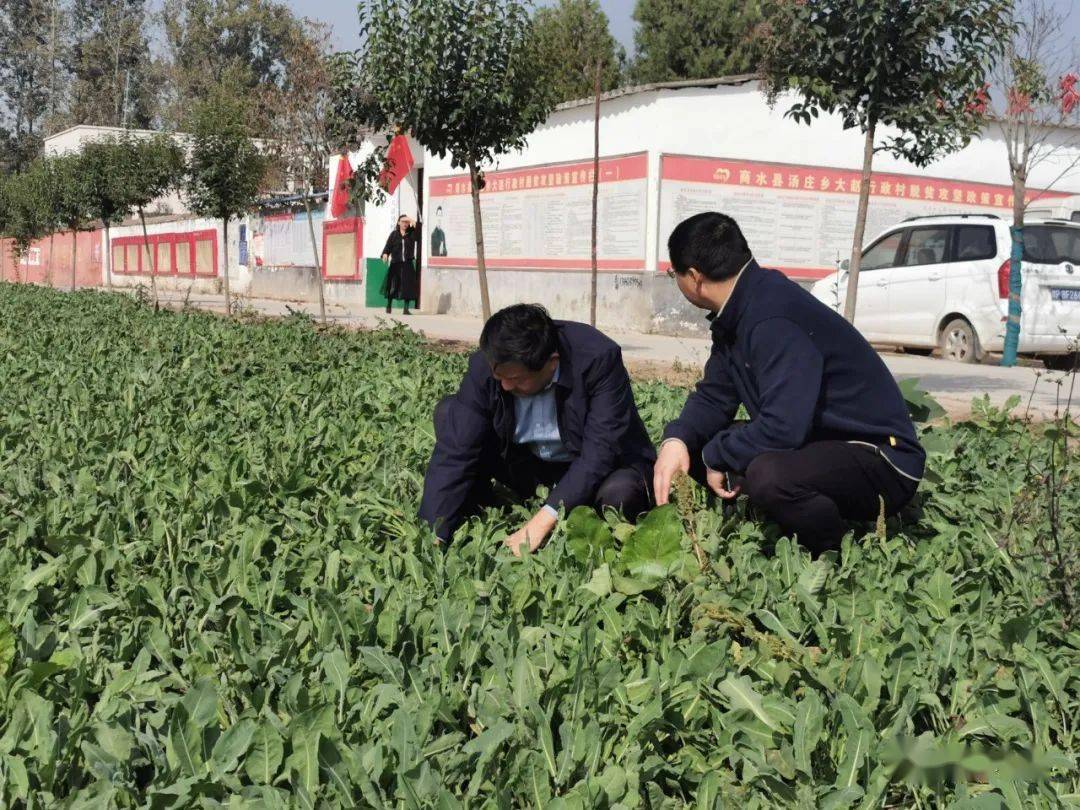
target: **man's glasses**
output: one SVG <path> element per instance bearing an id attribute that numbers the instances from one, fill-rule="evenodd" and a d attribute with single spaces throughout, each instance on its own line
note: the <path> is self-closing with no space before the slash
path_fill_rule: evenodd
<path id="1" fill-rule="evenodd" d="M 670 268 L 666 270 L 666 273 L 669 278 L 674 280 L 676 278 L 676 274 L 674 270 Z"/>

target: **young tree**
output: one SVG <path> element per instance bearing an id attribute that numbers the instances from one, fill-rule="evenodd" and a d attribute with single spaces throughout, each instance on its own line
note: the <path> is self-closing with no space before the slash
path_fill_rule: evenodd
<path id="1" fill-rule="evenodd" d="M 228 221 L 252 208 L 257 200 L 269 163 L 259 151 L 249 135 L 246 106 L 241 98 L 231 95 L 222 87 L 215 87 L 195 111 L 186 190 L 190 206 L 196 214 L 221 219 L 223 224 L 224 269 L 223 281 L 227 313 L 232 314 L 229 268 L 228 239 Z"/>
<path id="2" fill-rule="evenodd" d="M 68 154 L 50 159 L 53 173 L 61 193 L 56 201 L 58 223 L 72 233 L 70 277 L 71 291 L 76 290 L 77 250 L 78 234 L 92 221 L 91 194 L 90 184 L 92 179 L 87 176 L 82 167 L 83 157 L 78 154 Z"/>
<path id="3" fill-rule="evenodd" d="M 20 264 L 27 255 L 31 244 L 46 234 L 47 220 L 44 213 L 48 203 L 45 177 L 40 163 L 35 163 L 10 178 L 8 186 L 9 200 L 11 208 L 11 226 L 10 231 L 13 241 L 15 264 L 15 282 L 21 282 Z"/>
<path id="4" fill-rule="evenodd" d="M 322 323 L 326 322 L 325 286 L 314 225 L 311 198 L 314 189 L 325 184 L 327 163 L 330 155 L 341 148 L 332 131 L 331 96 L 332 67 L 328 45 L 328 31 L 308 23 L 303 36 L 294 38 L 286 52 L 290 67 L 284 88 L 275 98 L 274 131 L 279 134 L 271 146 L 274 160 L 282 176 L 296 185 L 303 195 L 314 265 L 318 279 L 320 316 Z"/>
<path id="5" fill-rule="evenodd" d="M 139 140 L 127 138 L 122 141 L 122 148 L 127 154 L 127 185 L 126 202 L 138 215 L 141 226 L 147 266 L 150 271 L 152 296 L 155 309 L 158 305 L 157 273 L 155 258 L 151 253 L 145 217 L 145 208 L 171 190 L 182 185 L 185 166 L 184 150 L 169 135 L 158 135 L 152 138 Z"/>
<path id="6" fill-rule="evenodd" d="M 31 165 L 30 170 L 40 173 L 40 184 L 43 207 L 41 215 L 44 232 L 49 235 L 49 256 L 46 268 L 46 282 L 50 288 L 53 284 L 53 273 L 55 257 L 55 236 L 62 224 L 59 218 L 60 204 L 64 191 L 62 185 L 63 179 L 56 170 L 55 161 L 45 158 L 40 158 Z"/>
<path id="7" fill-rule="evenodd" d="M 845 128 L 859 128 L 864 135 L 863 167 L 844 314 L 850 322 L 854 317 L 874 151 L 885 151 L 921 167 L 967 144 L 980 125 L 970 106 L 997 54 L 1001 28 L 1009 26 L 1009 0 L 942 0 L 902 3 L 891 0 L 839 0 L 830 4 L 799 2 L 779 4 L 769 22 L 762 67 L 766 90 L 772 100 L 790 90 L 800 99 L 786 113 L 807 124 L 822 111 L 839 113 Z M 883 126 L 895 127 L 900 133 L 876 140 Z"/>
<path id="8" fill-rule="evenodd" d="M 1080 79 L 1075 72 L 1075 44 L 1065 40 L 1067 15 L 1045 0 L 1019 0 L 1014 9 L 1016 27 L 1005 31 L 1004 52 L 992 73 L 993 87 L 988 85 L 972 105 L 974 110 L 987 117 L 986 125 L 999 127 L 1006 146 L 1013 191 L 1012 247 L 1009 274 L 1009 304 L 1002 365 L 1015 366 L 1020 339 L 1023 241 L 1023 231 L 1028 179 L 1032 171 L 1044 166 L 1055 175 L 1050 184 L 1039 184 L 1048 189 L 1077 167 L 1077 160 L 1064 155 L 1064 147 L 1075 148 L 1080 138 L 1056 138 L 1062 126 L 1080 122 Z"/>
<path id="9" fill-rule="evenodd" d="M 610 90 L 620 85 L 626 56 L 610 32 L 608 19 L 597 0 L 560 0 L 556 5 L 538 8 L 534 15 L 534 40 L 542 70 L 551 82 L 555 99 L 561 101 L 586 98 L 593 94 L 597 60 L 601 65 L 601 85 L 603 90 Z"/>
<path id="10" fill-rule="evenodd" d="M 633 16 L 638 25 L 635 34 L 635 58 L 629 71 L 635 83 L 648 83 L 687 79 L 713 78 L 756 71 L 761 52 L 757 30 L 762 21 L 762 3 L 758 0 L 637 0 Z"/>
<path id="11" fill-rule="evenodd" d="M 362 122 L 376 132 L 405 131 L 440 157 L 450 154 L 454 168 L 467 168 L 471 186 L 480 292 L 484 317 L 490 317 L 491 311 L 487 280 L 480 195 L 484 185 L 483 166 L 499 154 L 524 146 L 528 134 L 547 117 L 553 105 L 553 94 L 531 40 L 532 28 L 527 4 L 521 0 L 418 0 L 407 6 L 396 0 L 369 0 L 361 9 L 361 48 L 357 53 L 354 86 L 344 89 L 358 99 Z"/>
<path id="12" fill-rule="evenodd" d="M 128 152 L 121 139 L 108 138 L 84 144 L 80 153 L 78 168 L 80 180 L 91 217 L 101 223 L 105 231 L 106 248 L 104 257 L 107 287 L 112 288 L 112 265 L 111 227 L 121 222 L 131 209 L 128 176 L 130 168 Z"/>

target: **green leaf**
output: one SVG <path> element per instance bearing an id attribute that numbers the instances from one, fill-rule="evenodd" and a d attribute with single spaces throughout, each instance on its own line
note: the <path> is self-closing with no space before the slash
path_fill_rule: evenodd
<path id="1" fill-rule="evenodd" d="M 198 679 L 186 694 L 181 703 L 187 713 L 188 719 L 193 726 L 200 729 L 206 727 L 216 720 L 218 709 L 218 696 L 213 680 L 207 676 Z"/>
<path id="2" fill-rule="evenodd" d="M 344 651 L 339 648 L 336 648 L 323 655 L 322 669 L 326 677 L 333 685 L 339 696 L 344 697 L 349 677 L 349 668 Z"/>
<path id="3" fill-rule="evenodd" d="M 16 643 L 14 631 L 9 623 L 0 617 L 0 677 L 6 675 L 15 656 L 16 650 Z"/>
<path id="4" fill-rule="evenodd" d="M 575 558 L 584 562 L 599 556 L 604 551 L 614 547 L 614 540 L 610 527 L 597 513 L 595 509 L 587 506 L 580 506 L 572 510 L 565 523 L 568 550 Z"/>
<path id="5" fill-rule="evenodd" d="M 816 692 L 809 691 L 797 706 L 793 734 L 793 742 L 795 762 L 798 769 L 809 776 L 813 775 L 811 756 L 821 737 L 826 710 L 824 705 Z"/>
<path id="6" fill-rule="evenodd" d="M 248 750 L 252 743 L 258 726 L 251 718 L 243 718 L 229 728 L 220 736 L 215 744 L 211 753 L 211 763 L 219 774 L 229 773 L 237 768 L 240 759 Z"/>
<path id="7" fill-rule="evenodd" d="M 779 717 L 767 712 L 762 703 L 761 695 L 753 689 L 748 678 L 744 676 L 739 677 L 730 676 L 718 685 L 719 690 L 728 698 L 732 709 L 749 711 L 759 720 L 772 730 L 779 732 L 783 730 Z"/>
<path id="8" fill-rule="evenodd" d="M 836 787 L 842 789 L 850 788 L 857 785 L 860 780 L 860 772 L 867 759 L 875 738 L 872 725 L 861 707 L 849 695 L 841 693 L 835 697 L 835 703 L 841 714 L 843 729 L 845 735 L 840 764 L 837 770 Z"/>
<path id="9" fill-rule="evenodd" d="M 667 505 L 651 511 L 639 524 L 632 537 L 624 545 L 618 560 L 632 578 L 662 578 L 667 576 L 676 562 L 681 558 L 682 524 L 674 505 Z"/>
<path id="10" fill-rule="evenodd" d="M 587 590 L 601 598 L 605 598 L 612 592 L 613 586 L 611 573 L 608 565 L 604 564 L 593 571 L 592 576 L 589 582 L 581 586 L 583 590 Z"/>
<path id="11" fill-rule="evenodd" d="M 267 721 L 260 721 L 253 730 L 250 749 L 244 760 L 244 771 L 254 783 L 264 785 L 273 783 L 282 763 L 284 746 L 281 736 Z"/>

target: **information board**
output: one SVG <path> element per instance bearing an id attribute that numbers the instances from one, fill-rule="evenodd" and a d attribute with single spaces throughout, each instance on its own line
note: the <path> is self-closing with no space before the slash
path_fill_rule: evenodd
<path id="1" fill-rule="evenodd" d="M 819 278 L 836 271 L 837 260 L 850 257 L 862 172 L 816 166 L 663 154 L 661 164 L 659 270 L 670 266 L 666 252 L 667 237 L 678 223 L 693 214 L 713 210 L 735 217 L 761 265 L 778 268 L 794 277 Z M 1011 220 L 1012 191 L 1010 186 L 882 172 L 873 172 L 866 229 L 866 244 L 882 231 L 908 217 L 957 213 L 991 213 Z M 1068 196 L 1068 192 L 1039 192 L 1032 189 L 1027 199 Z"/>
<path id="2" fill-rule="evenodd" d="M 481 202 L 487 267 L 544 270 L 588 270 L 591 266 L 591 215 L 593 164 L 592 159 L 487 172 Z M 647 154 L 601 158 L 598 189 L 598 269 L 606 271 L 645 270 Z M 424 225 L 430 267 L 476 267 L 475 231 L 469 177 L 465 174 L 430 179 L 429 222 Z"/>

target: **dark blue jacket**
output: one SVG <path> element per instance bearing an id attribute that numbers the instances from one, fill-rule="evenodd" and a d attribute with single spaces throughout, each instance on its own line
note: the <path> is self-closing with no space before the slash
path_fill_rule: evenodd
<path id="1" fill-rule="evenodd" d="M 570 509 L 592 502 L 601 484 L 611 473 L 626 466 L 638 469 L 650 480 L 655 451 L 639 415 L 619 345 L 594 328 L 581 323 L 557 321 L 560 373 L 555 385 L 559 429 L 563 444 L 574 457 L 562 479 L 553 487 L 546 502 L 553 507 Z M 505 458 L 511 447 L 515 426 L 515 401 L 495 379 L 482 352 L 471 356 L 468 371 L 456 395 L 450 399 L 426 474 L 419 516 L 438 530 L 439 536 L 450 537 L 463 520 L 471 487 L 482 473 L 484 452 L 492 447 Z"/>
<path id="2" fill-rule="evenodd" d="M 702 380 L 688 398 L 679 418 L 667 426 L 664 437 L 684 440 L 691 453 L 700 453 L 709 469 L 743 474 L 753 459 L 765 452 L 797 449 L 813 441 L 834 439 L 872 443 L 902 475 L 915 479 L 922 477 L 925 458 L 900 390 L 884 362 L 850 323 L 784 275 L 751 262 L 738 280 L 730 298 L 718 316 L 710 316 L 713 346 Z M 751 422 L 732 424 L 740 402 L 746 406 Z"/>

